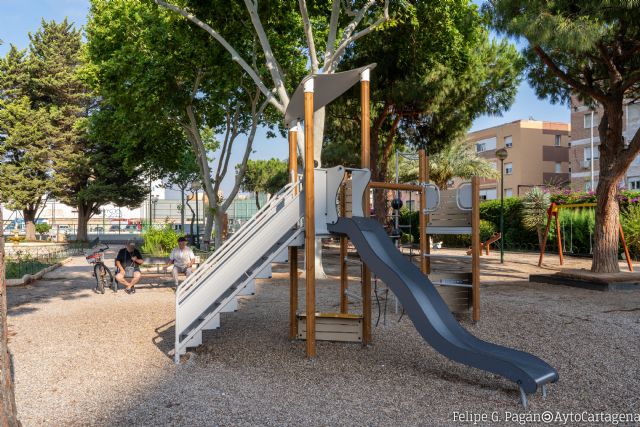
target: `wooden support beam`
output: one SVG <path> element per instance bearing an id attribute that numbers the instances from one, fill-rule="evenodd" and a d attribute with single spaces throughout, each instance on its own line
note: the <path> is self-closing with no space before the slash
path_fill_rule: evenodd
<path id="1" fill-rule="evenodd" d="M 298 248 L 292 245 L 289 249 L 289 259 L 290 273 L 289 271 L 290 288 L 289 339 L 293 340 L 297 338 L 298 328 L 297 314 L 298 304 Z M 289 175 L 291 184 L 297 182 L 298 178 L 297 149 L 297 142 L 298 128 L 297 125 L 289 129 L 288 139 L 289 145 Z M 295 192 L 298 193 L 296 188 Z"/>
<path id="2" fill-rule="evenodd" d="M 555 215 L 556 231 L 557 237 L 558 251 L 560 263 L 562 266 L 564 262 L 563 255 L 562 241 L 560 224 L 558 211 L 557 210 L 552 214 Z"/>
<path id="3" fill-rule="evenodd" d="M 422 191 L 423 187 L 419 185 L 408 184 L 398 183 L 374 182 L 370 182 L 368 186 L 370 190 L 371 189 L 386 189 L 393 190 L 416 191 Z"/>
<path id="4" fill-rule="evenodd" d="M 540 254 L 539 258 L 538 267 L 541 267 L 543 260 L 547 240 L 550 229 L 552 218 L 552 213 L 554 209 L 555 203 L 554 204 L 553 202 L 547 211 L 548 218 L 546 228 L 543 237 L 542 243 L 540 247 Z"/>
<path id="5" fill-rule="evenodd" d="M 622 229 L 622 224 L 619 223 L 619 229 L 620 237 L 623 247 L 626 259 L 630 273 L 634 271 L 631 258 L 630 255 L 624 234 L 623 227 Z"/>
<path id="6" fill-rule="evenodd" d="M 305 204 L 305 263 L 306 275 L 305 279 L 307 324 L 306 339 L 306 357 L 311 358 L 316 357 L 315 320 L 315 214 L 314 191 L 314 134 L 313 130 L 314 124 L 313 120 L 314 110 L 314 79 L 308 79 L 304 85 L 304 127 L 305 131 L 304 182 Z"/>
<path id="7" fill-rule="evenodd" d="M 472 247 L 471 251 L 472 261 L 472 317 L 473 321 L 480 321 L 480 198 L 479 194 L 480 188 L 480 178 L 475 175 L 472 179 Z"/>
<path id="8" fill-rule="evenodd" d="M 370 169 L 371 165 L 370 138 L 370 70 L 367 69 L 362 72 L 360 81 L 361 83 L 361 168 Z M 362 267 L 362 276 L 361 289 L 363 313 L 363 334 L 362 341 L 364 347 L 371 342 L 372 305 L 371 296 L 371 274 L 367 266 L 363 262 Z M 370 207 L 370 193 L 365 191 L 363 204 L 365 217 L 369 217 Z"/>

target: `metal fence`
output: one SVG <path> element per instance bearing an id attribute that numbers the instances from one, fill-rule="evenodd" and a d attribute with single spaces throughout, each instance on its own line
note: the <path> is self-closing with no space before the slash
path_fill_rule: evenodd
<path id="1" fill-rule="evenodd" d="M 82 255 L 89 249 L 93 247 L 97 244 L 97 239 L 90 242 L 51 246 L 28 246 L 6 247 L 5 264 L 5 269 L 6 279 L 17 279 L 22 277 L 27 274 L 34 274 L 45 268 L 55 264 L 71 256 Z"/>

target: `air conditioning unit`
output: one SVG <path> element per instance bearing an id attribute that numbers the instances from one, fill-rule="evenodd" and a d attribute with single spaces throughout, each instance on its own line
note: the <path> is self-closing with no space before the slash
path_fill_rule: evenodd
<path id="1" fill-rule="evenodd" d="M 581 163 L 583 169 L 589 169 L 591 165 L 591 160 L 583 160 Z"/>

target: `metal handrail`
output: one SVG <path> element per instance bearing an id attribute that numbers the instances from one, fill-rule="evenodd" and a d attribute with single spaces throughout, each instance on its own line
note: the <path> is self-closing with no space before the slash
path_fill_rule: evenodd
<path id="1" fill-rule="evenodd" d="M 237 252 L 229 250 L 222 257 L 218 259 L 213 269 L 205 271 L 205 269 L 198 269 L 203 272 L 197 277 L 201 278 L 205 273 L 209 277 L 214 274 L 223 266 L 226 261 L 233 256 Z M 176 293 L 176 300 L 178 305 L 186 300 L 195 290 L 199 286 L 191 286 Z M 293 203 L 297 198 L 297 194 L 296 197 L 286 200 L 288 199 L 280 197 L 280 200 L 284 202 L 286 207 Z M 258 222 L 251 228 L 255 228 L 262 225 L 262 222 Z M 272 208 L 277 207 L 277 206 L 272 206 Z M 254 236 L 252 233 L 250 237 Z M 265 218 L 271 218 L 271 216 Z M 270 212 L 271 210 L 266 211 Z"/>
<path id="2" fill-rule="evenodd" d="M 176 297 L 180 296 L 189 290 L 206 271 L 206 267 L 216 263 L 239 245 L 246 243 L 247 237 L 253 236 L 252 232 L 267 219 L 266 213 L 270 211 L 285 198 L 294 192 L 300 184 L 300 181 L 295 183 L 291 183 L 284 187 L 275 195 L 246 223 L 228 240 L 203 263 L 199 267 L 194 274 L 190 275 L 186 280 L 179 285 L 176 291 Z"/>

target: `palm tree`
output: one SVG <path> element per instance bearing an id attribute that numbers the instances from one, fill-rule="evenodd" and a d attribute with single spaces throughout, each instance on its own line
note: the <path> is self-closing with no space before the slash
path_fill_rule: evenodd
<path id="1" fill-rule="evenodd" d="M 474 145 L 462 139 L 458 139 L 448 145 L 439 152 L 429 157 L 429 179 L 441 189 L 446 189 L 452 179 L 458 177 L 464 179 L 469 179 L 474 176 L 478 176 L 484 178 L 498 178 L 498 172 L 494 164 L 478 156 L 475 150 Z M 418 177 L 418 167 L 416 162 L 401 161 L 399 166 L 401 182 L 417 181 Z"/>

